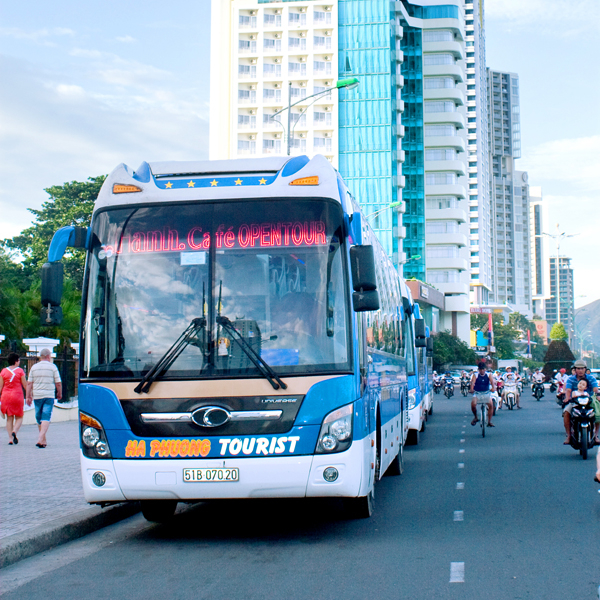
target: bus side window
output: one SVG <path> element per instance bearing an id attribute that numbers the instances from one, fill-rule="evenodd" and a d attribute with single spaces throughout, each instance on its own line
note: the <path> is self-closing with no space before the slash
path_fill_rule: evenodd
<path id="1" fill-rule="evenodd" d="M 410 316 L 406 315 L 403 322 L 406 344 L 406 366 L 408 375 L 414 375 L 416 371 L 415 366 L 415 357 L 414 338 Z"/>

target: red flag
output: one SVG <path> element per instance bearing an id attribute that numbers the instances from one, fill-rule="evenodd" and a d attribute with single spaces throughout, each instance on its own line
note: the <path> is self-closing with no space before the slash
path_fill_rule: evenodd
<path id="1" fill-rule="evenodd" d="M 488 335 L 489 345 L 492 346 L 493 344 L 493 329 L 492 312 L 488 313 Z"/>

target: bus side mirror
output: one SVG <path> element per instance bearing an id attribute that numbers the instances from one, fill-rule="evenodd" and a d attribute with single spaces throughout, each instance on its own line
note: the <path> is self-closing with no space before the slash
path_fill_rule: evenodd
<path id="1" fill-rule="evenodd" d="M 414 327 L 415 331 L 415 347 L 422 348 L 426 347 L 427 342 L 426 331 L 426 327 L 424 319 L 415 319 L 415 323 Z"/>
<path id="2" fill-rule="evenodd" d="M 433 355 L 433 345 L 434 347 L 433 337 L 429 337 L 428 339 L 427 337 L 426 350 L 426 356 L 428 357 L 432 357 Z"/>
<path id="3" fill-rule="evenodd" d="M 377 291 L 377 286 L 374 253 L 372 245 L 356 245 L 350 248 L 350 257 L 352 280 L 354 292 L 352 296 L 353 308 L 355 312 L 361 312 L 377 310 L 380 308 L 379 295 Z"/>
<path id="4" fill-rule="evenodd" d="M 41 278 L 41 300 L 42 304 L 41 319 L 41 324 L 49 326 L 61 324 L 62 320 L 62 310 L 60 306 L 62 296 L 64 271 L 62 263 L 58 262 L 49 262 L 42 265 Z"/>

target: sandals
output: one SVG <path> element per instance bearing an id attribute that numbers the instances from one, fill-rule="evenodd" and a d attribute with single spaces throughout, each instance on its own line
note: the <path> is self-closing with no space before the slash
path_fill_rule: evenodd
<path id="1" fill-rule="evenodd" d="M 15 433 L 13 431 L 12 434 L 14 444 L 18 444 L 19 442 L 19 441 Z"/>
<path id="2" fill-rule="evenodd" d="M 474 426 L 479 422 L 479 420 L 476 416 L 471 422 L 471 425 Z"/>
<path id="3" fill-rule="evenodd" d="M 491 423 L 489 423 L 488 422 L 487 427 L 495 427 L 495 425 Z"/>
<path id="4" fill-rule="evenodd" d="M 39 448 L 46 448 L 46 444 L 35 443 L 37 444 L 35 445 Z"/>

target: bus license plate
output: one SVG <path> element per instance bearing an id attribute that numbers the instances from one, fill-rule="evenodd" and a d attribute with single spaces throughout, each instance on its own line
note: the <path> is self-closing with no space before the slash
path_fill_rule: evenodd
<path id="1" fill-rule="evenodd" d="M 208 482 L 235 482 L 239 481 L 239 468 L 188 468 L 183 470 L 183 482 Z"/>

